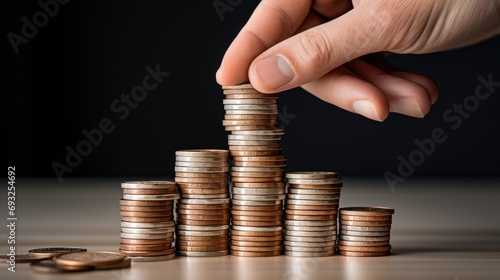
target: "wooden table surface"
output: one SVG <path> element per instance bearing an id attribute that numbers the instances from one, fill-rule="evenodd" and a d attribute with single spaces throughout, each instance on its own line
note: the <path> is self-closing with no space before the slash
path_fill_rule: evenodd
<path id="1" fill-rule="evenodd" d="M 284 256 L 257 258 L 228 256 L 207 258 L 195 257 L 177 257 L 171 261 L 132 264 L 131 268 L 115 270 L 83 272 L 66 274 L 43 274 L 32 272 L 27 264 L 17 264 L 15 273 L 9 272 L 5 264 L 0 265 L 0 279 L 142 279 L 273 279 L 294 280 L 317 279 L 419 279 L 453 280 L 474 279 L 500 279 L 500 178 L 411 178 L 391 191 L 382 177 L 372 178 L 345 178 L 340 207 L 355 206 L 387 206 L 395 209 L 391 234 L 392 256 L 368 258 L 336 256 L 319 258 L 299 258 Z M 148 180 L 159 179 L 168 180 L 173 178 L 72 178 L 60 183 L 53 179 L 18 178 L 16 182 L 17 218 L 16 237 L 18 254 L 25 253 L 32 248 L 70 246 L 83 247 L 89 250 L 118 250 L 120 239 L 120 225 L 119 202 L 122 195 L 120 185 L 122 181 L 139 179 Z M 0 226 L 0 254 L 6 254 L 8 233 L 6 226 Z M 0 198 L 5 207 L 0 207 L 0 217 L 7 225 L 7 188 L 3 189 Z"/>

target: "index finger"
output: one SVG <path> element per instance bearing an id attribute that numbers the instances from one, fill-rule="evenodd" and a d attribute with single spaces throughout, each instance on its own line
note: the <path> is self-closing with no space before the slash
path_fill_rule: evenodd
<path id="1" fill-rule="evenodd" d="M 233 85 L 243 83 L 248 81 L 248 69 L 253 59 L 273 45 L 291 36 L 304 20 L 308 14 L 311 7 L 311 0 L 263 0 L 259 4 L 248 21 L 232 42 L 225 54 L 220 67 L 216 75 L 217 82 L 221 85 Z"/>

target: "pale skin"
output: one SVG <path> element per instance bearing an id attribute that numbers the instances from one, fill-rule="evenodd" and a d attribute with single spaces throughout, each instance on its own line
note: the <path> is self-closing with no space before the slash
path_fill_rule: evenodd
<path id="1" fill-rule="evenodd" d="M 427 114 L 438 97 L 438 87 L 432 79 L 423 75 L 395 68 L 385 61 L 380 54 L 387 53 L 410 54 L 422 54 L 455 49 L 472 45 L 500 34 L 500 0 L 296 0 L 262 0 L 227 50 L 215 78 L 220 85 L 235 85 L 249 81 L 257 90 L 266 93 L 276 93 L 297 87 L 301 87 L 321 99 L 346 110 L 376 121 L 384 121 L 392 111 L 420 119 Z"/>

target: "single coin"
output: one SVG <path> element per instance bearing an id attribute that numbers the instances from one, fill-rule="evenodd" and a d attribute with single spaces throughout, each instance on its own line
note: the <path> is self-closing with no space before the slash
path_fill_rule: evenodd
<path id="1" fill-rule="evenodd" d="M 281 250 L 282 246 L 280 245 L 276 246 L 262 247 L 242 246 L 231 245 L 231 250 L 239 251 L 254 252 L 262 252 L 277 251 Z"/>
<path id="2" fill-rule="evenodd" d="M 360 241 L 355 241 L 339 240 L 339 245 L 349 246 L 358 247 L 371 247 L 386 246 L 390 244 L 390 241 L 380 241 L 376 242 Z"/>
<path id="3" fill-rule="evenodd" d="M 173 248 L 171 248 L 166 250 L 152 251 L 149 250 L 145 251 L 134 251 L 130 250 L 128 251 L 124 250 L 120 250 L 120 253 L 127 256 L 131 257 L 138 256 L 145 256 L 143 257 L 151 256 L 155 256 L 170 255 L 175 253 L 175 249 Z"/>
<path id="4" fill-rule="evenodd" d="M 284 195 L 286 194 L 279 194 L 275 195 L 273 194 L 259 195 L 239 194 L 233 194 L 232 198 L 234 199 L 241 200 L 260 201 L 269 201 L 284 200 L 286 196 Z"/>
<path id="5" fill-rule="evenodd" d="M 226 182 L 222 182 L 224 183 L 181 183 L 178 185 L 181 192 L 185 189 L 227 189 L 228 187 L 228 183 Z M 207 173 L 205 174 L 209 174 L 211 173 Z"/>
<path id="6" fill-rule="evenodd" d="M 232 177 L 231 179 L 233 183 L 236 182 L 256 183 L 261 182 L 283 182 L 283 178 L 280 176 L 276 176 L 278 177 L 261 177 L 263 178 L 255 177 Z"/>
<path id="7" fill-rule="evenodd" d="M 230 235 L 226 234 L 225 235 L 215 236 L 186 236 L 180 235 L 176 237 L 176 242 L 206 242 L 211 243 L 209 242 L 219 243 L 228 242 L 229 240 L 229 236 Z"/>
<path id="8" fill-rule="evenodd" d="M 386 252 L 391 250 L 391 246 L 390 245 L 386 246 L 376 246 L 359 247 L 351 246 L 339 245 L 338 248 L 339 250 L 355 252 Z"/>
<path id="9" fill-rule="evenodd" d="M 231 248 L 231 255 L 235 256 L 244 257 L 267 257 L 278 256 L 282 255 L 282 251 L 280 248 L 280 250 L 265 252 L 244 251 L 238 251 Z"/>
<path id="10" fill-rule="evenodd" d="M 201 204 L 205 205 L 210 204 L 226 204 L 230 203 L 230 199 L 228 198 L 222 198 L 220 199 L 181 199 L 179 202 L 182 204 Z"/>
<path id="11" fill-rule="evenodd" d="M 282 226 L 243 226 L 233 225 L 231 233 L 233 234 L 233 233 L 233 229 L 235 232 L 234 234 L 237 234 L 238 236 L 238 232 L 241 236 L 241 231 L 245 231 L 258 232 L 263 231 L 268 232 L 272 232 L 274 233 L 270 235 L 274 235 L 275 232 L 280 232 L 284 229 L 283 228 Z M 266 235 L 261 235 L 264 236 Z"/>
<path id="12" fill-rule="evenodd" d="M 222 156 L 212 156 L 208 157 L 198 156 L 176 156 L 175 160 L 177 161 L 175 162 L 227 162 L 228 160 L 228 156 L 226 155 Z"/>
<path id="13" fill-rule="evenodd" d="M 356 231 L 340 229 L 339 235 L 340 234 L 354 236 L 377 237 L 380 236 L 385 236 L 390 235 L 390 231 Z"/>
<path id="14" fill-rule="evenodd" d="M 169 194 L 173 194 L 177 193 L 177 188 L 163 189 L 129 189 L 125 188 L 122 190 L 123 194 L 145 195 L 150 195 Z"/>
<path id="15" fill-rule="evenodd" d="M 226 109 L 225 107 L 225 114 L 240 114 L 246 115 L 263 114 L 274 115 L 278 113 L 278 110 L 274 108 L 269 109 L 255 110 L 246 110 L 240 109 L 234 110 Z M 255 129 L 257 130 L 264 129 L 260 127 L 259 127 Z M 246 128 L 244 129 L 241 130 L 250 130 Z"/>
<path id="16" fill-rule="evenodd" d="M 217 246 L 221 246 L 225 245 L 227 247 L 229 244 L 229 239 L 223 239 L 225 240 L 209 241 L 192 241 L 176 240 L 176 248 L 181 248 L 178 246 L 189 247 L 204 247 Z"/>
<path id="17" fill-rule="evenodd" d="M 180 194 L 176 193 L 177 194 L 156 195 L 137 195 L 123 194 L 123 199 L 128 200 L 149 200 L 147 201 L 156 200 L 175 200 L 180 198 Z"/>
<path id="18" fill-rule="evenodd" d="M 344 207 L 339 209 L 339 210 L 342 215 L 361 216 L 388 216 L 394 214 L 394 210 L 393 208 L 383 207 Z"/>
<path id="19" fill-rule="evenodd" d="M 226 177 L 212 177 L 208 178 L 204 177 L 175 177 L 175 181 L 179 183 L 180 184 L 188 184 L 192 183 L 196 184 L 215 183 L 227 183 L 229 179 Z M 220 173 L 223 174 L 225 173 Z"/>
<path id="20" fill-rule="evenodd" d="M 288 256 L 297 257 L 324 257 L 333 256 L 335 255 L 335 251 L 317 252 L 306 252 L 288 251 L 284 251 L 284 254 Z"/>
<path id="21" fill-rule="evenodd" d="M 336 226 L 299 226 L 285 225 L 285 229 L 287 230 L 296 231 L 306 231 L 304 232 L 311 231 L 334 231 L 336 230 Z"/>
<path id="22" fill-rule="evenodd" d="M 228 194 L 195 194 L 183 193 L 182 195 L 182 199 L 217 199 L 228 198 Z"/>
<path id="23" fill-rule="evenodd" d="M 162 239 L 135 239 L 121 238 L 120 240 L 120 244 L 129 245 L 135 245 L 139 246 L 150 245 L 157 245 L 170 244 L 174 241 L 174 237 L 172 236 L 173 237 Z"/>
<path id="24" fill-rule="evenodd" d="M 28 251 L 28 255 L 37 257 L 46 258 L 50 258 L 69 253 L 84 252 L 88 250 L 86 248 L 70 247 L 48 247 L 46 248 L 40 248 L 32 249 Z M 17 259 L 16 262 L 20 262 Z"/>
<path id="25" fill-rule="evenodd" d="M 84 252 L 70 253 L 61 255 L 54 258 L 55 262 L 59 265 L 74 266 L 88 266 L 107 265 L 122 262 L 126 257 L 117 252 L 105 251 L 86 251 Z"/>
<path id="26" fill-rule="evenodd" d="M 234 187 L 232 188 L 232 192 L 233 194 L 242 195 L 276 195 L 283 194 L 285 193 L 285 189 L 284 187 L 272 188 L 242 188 Z"/>
<path id="27" fill-rule="evenodd" d="M 340 225 L 359 226 L 372 226 L 376 227 L 387 226 L 391 226 L 392 222 L 392 221 L 389 220 L 385 221 L 356 221 L 346 220 L 340 219 L 339 222 Z"/>
<path id="28" fill-rule="evenodd" d="M 231 153 L 232 156 L 266 156 L 279 155 L 283 152 L 282 151 L 278 149 L 279 150 L 267 150 L 261 151 L 257 150 L 239 151 L 232 150 Z"/>
<path id="29" fill-rule="evenodd" d="M 257 212 L 253 211 L 247 211 L 235 210 L 231 210 L 231 214 L 234 216 L 255 216 L 262 217 L 269 216 L 273 217 L 275 216 L 279 216 L 281 217 L 283 213 L 282 210 L 268 211 Z"/>
<path id="30" fill-rule="evenodd" d="M 223 215 L 230 214 L 230 210 L 229 209 L 219 210 L 198 210 L 184 209 L 180 209 L 178 208 L 176 212 L 180 214 L 202 215 Z"/>
<path id="31" fill-rule="evenodd" d="M 231 208 L 229 203 L 215 204 L 192 204 L 180 203 L 176 206 L 180 209 L 202 210 L 222 210 Z"/>
<path id="32" fill-rule="evenodd" d="M 276 129 L 268 130 L 262 130 L 244 131 L 240 131 L 234 132 L 231 134 L 242 135 L 284 135 L 284 129 L 280 128 Z"/>
<path id="33" fill-rule="evenodd" d="M 176 183 L 172 181 L 128 181 L 121 183 L 121 188 L 141 189 L 169 189 L 174 188 L 176 187 Z"/>
<path id="34" fill-rule="evenodd" d="M 175 231 L 175 227 L 163 228 L 151 228 L 147 229 L 137 228 L 130 228 L 122 227 L 121 230 L 121 232 L 125 233 L 140 234 L 164 234 L 168 233 L 173 232 Z"/>
<path id="35" fill-rule="evenodd" d="M 255 183 L 237 182 L 233 182 L 233 187 L 240 188 L 283 188 L 287 185 L 286 184 L 285 182 L 259 182 Z"/>
<path id="36" fill-rule="evenodd" d="M 136 228 L 162 228 L 171 227 L 175 226 L 175 222 L 173 221 L 157 222 L 153 223 L 135 222 L 130 222 L 122 221 L 121 223 L 121 227 Z"/>
<path id="37" fill-rule="evenodd" d="M 229 195 L 229 190 L 228 188 L 210 189 L 196 189 L 180 188 L 181 198 L 183 198 L 183 195 L 188 194 L 198 194 L 198 195 L 202 194 L 207 195 L 220 194 L 224 194 Z"/>
<path id="38" fill-rule="evenodd" d="M 282 245 L 282 241 L 281 240 L 277 241 L 245 241 L 231 240 L 231 245 L 233 246 L 252 247 L 267 247 L 280 246 Z"/>
<path id="39" fill-rule="evenodd" d="M 233 161 L 232 166 L 239 167 L 285 167 L 286 165 L 286 161 L 282 161 L 266 162 L 255 162 L 247 161 L 249 162 L 237 161 Z"/>
<path id="40" fill-rule="evenodd" d="M 329 211 L 333 210 L 334 211 L 338 211 L 338 204 L 324 205 L 299 205 L 287 204 L 288 200 L 285 200 L 285 205 L 284 205 L 286 210 L 290 210 L 309 211 Z"/>
<path id="41" fill-rule="evenodd" d="M 276 94 L 266 94 L 250 93 L 246 93 L 238 94 L 234 93 L 232 94 L 226 93 L 226 99 L 273 99 L 277 100 L 278 99 L 278 95 Z"/>
<path id="42" fill-rule="evenodd" d="M 177 252 L 176 250 L 176 254 L 180 256 L 197 257 L 209 257 L 224 256 L 229 254 L 229 250 L 225 250 L 210 252 L 194 252 L 182 251 L 178 250 Z"/>
<path id="43" fill-rule="evenodd" d="M 166 244 L 146 245 L 136 245 L 120 244 L 120 250 L 127 251 L 160 251 L 167 250 L 172 248 L 171 243 L 168 244 L 164 243 Z"/>
<path id="44" fill-rule="evenodd" d="M 255 125 L 237 126 L 226 126 L 224 127 L 225 131 L 232 131 L 232 132 L 240 130 L 248 131 L 249 130 L 255 130 L 268 129 L 272 129 L 276 127 L 276 125 L 272 124 L 268 125 Z M 249 113 L 251 114 L 253 111 Z"/>
<path id="45" fill-rule="evenodd" d="M 30 266 L 30 270 L 39 273 L 49 274 L 62 273 L 85 271 L 93 270 L 96 269 L 92 266 L 74 266 L 62 267 L 58 265 L 57 265 L 55 261 L 51 259 L 45 259 L 32 263 Z"/>
<path id="46" fill-rule="evenodd" d="M 279 155 L 277 156 L 251 156 L 237 157 L 233 157 L 233 161 L 272 161 L 270 162 L 277 161 L 284 161 L 287 159 L 285 155 Z"/>
<path id="47" fill-rule="evenodd" d="M 194 252 L 211 252 L 216 251 L 227 250 L 229 249 L 229 245 L 227 244 L 220 245 L 200 246 L 185 246 L 177 244 L 176 245 L 176 249 L 177 251 Z"/>
<path id="48" fill-rule="evenodd" d="M 380 227 L 360 226 L 352 226 L 342 225 L 341 224 L 340 229 L 344 230 L 359 231 L 390 231 L 391 229 L 391 227 L 390 226 Z"/>
<path id="49" fill-rule="evenodd" d="M 175 177 L 190 178 L 227 178 L 227 173 L 201 173 L 183 172 L 175 172 Z"/>
<path id="50" fill-rule="evenodd" d="M 294 199 L 288 198 L 286 201 L 287 204 L 298 205 L 338 205 L 339 202 L 338 199 L 334 200 L 310 200 Z"/>
<path id="51" fill-rule="evenodd" d="M 389 251 L 383 252 L 356 252 L 339 250 L 339 255 L 345 256 L 362 257 L 371 257 L 386 256 L 390 255 L 390 253 Z"/>
<path id="52" fill-rule="evenodd" d="M 304 242 L 290 241 L 286 240 L 283 242 L 285 246 L 300 247 L 334 247 L 335 245 L 335 241 L 321 242 Z"/>
<path id="53" fill-rule="evenodd" d="M 245 115 L 235 114 L 227 115 L 227 114 L 223 116 L 225 120 L 272 120 L 277 119 L 277 115 L 267 115 L 263 114 L 253 115 Z M 236 133 L 231 133 L 234 134 Z"/>
<path id="54" fill-rule="evenodd" d="M 147 201 L 133 200 L 129 200 L 121 199 L 120 202 L 120 206 L 148 206 L 146 207 L 155 206 L 166 206 L 173 205 L 173 201 L 169 200 L 155 201 Z"/>
<path id="55" fill-rule="evenodd" d="M 195 220 L 179 219 L 177 220 L 177 224 L 180 225 L 184 225 L 203 226 L 214 226 L 227 225 L 230 223 L 230 219 L 228 217 L 227 219 L 215 220 Z"/>
<path id="56" fill-rule="evenodd" d="M 232 218 L 233 223 L 234 225 L 234 221 L 258 221 L 265 222 L 282 221 L 282 214 L 275 215 L 271 216 L 260 216 L 255 215 L 251 216 L 247 215 L 248 216 L 244 216 L 234 215 L 233 213 Z"/>
<path id="57" fill-rule="evenodd" d="M 122 215 L 121 220 L 127 222 L 146 223 L 165 222 L 174 220 L 173 219 L 173 215 L 169 216 L 157 217 L 139 217 L 123 216 Z"/>
<path id="58" fill-rule="evenodd" d="M 175 164 L 176 167 L 188 167 L 203 168 L 207 167 L 208 168 L 214 167 L 215 168 L 225 167 L 229 166 L 229 162 L 223 161 L 215 162 L 191 162 L 185 161 L 187 162 L 181 161 L 176 161 Z"/>
<path id="59" fill-rule="evenodd" d="M 272 236 L 254 236 L 236 235 L 232 235 L 231 233 L 230 240 L 233 241 L 237 241 L 256 242 L 265 242 L 276 241 L 280 241 L 284 238 L 283 237 L 280 233 L 280 235 Z"/>
<path id="60" fill-rule="evenodd" d="M 262 228 L 257 227 L 253 227 L 254 229 L 255 230 L 250 230 L 244 231 L 231 229 L 231 239 L 235 236 L 250 237 L 274 237 L 279 236 L 280 238 L 284 235 L 283 234 L 282 230 L 274 231 L 258 231 Z"/>
<path id="61" fill-rule="evenodd" d="M 228 230 L 210 231 L 193 231 L 177 230 L 176 233 L 178 237 L 178 235 L 193 236 L 217 236 L 226 235 L 228 234 Z"/>
<path id="62" fill-rule="evenodd" d="M 243 99 L 224 99 L 223 102 L 224 105 L 233 105 L 248 104 L 246 105 L 255 104 L 276 104 L 276 100 L 274 99 L 254 99 L 247 98 Z"/>
<path id="63" fill-rule="evenodd" d="M 323 189 L 318 189 L 320 190 L 312 189 L 302 189 L 292 188 L 288 188 L 288 193 L 293 194 L 297 194 L 316 195 L 323 195 L 328 194 L 335 195 L 340 195 L 341 190 L 339 189 L 341 188 Z"/>
<path id="64" fill-rule="evenodd" d="M 165 239 L 170 238 L 174 236 L 174 233 L 172 232 L 159 234 L 139 233 L 129 233 L 121 232 L 120 235 L 121 238 L 134 239 Z"/>
<path id="65" fill-rule="evenodd" d="M 319 215 L 313 216 L 303 215 L 299 215 L 285 214 L 285 219 L 290 220 L 295 220 L 314 221 L 336 220 L 336 215 Z"/>
<path id="66" fill-rule="evenodd" d="M 45 259 L 52 258 L 50 257 L 36 255 L 24 254 L 15 254 L 14 256 L 10 256 L 3 254 L 4 255 L 0 255 L 0 264 L 5 264 L 14 261 L 17 263 L 31 263 L 38 262 Z"/>
<path id="67" fill-rule="evenodd" d="M 390 236 L 379 236 L 375 237 L 359 236 L 352 236 L 339 234 L 339 239 L 343 240 L 352 241 L 356 241 L 373 242 L 384 241 L 388 241 L 390 240 Z"/>
<path id="68" fill-rule="evenodd" d="M 282 205 L 282 200 L 270 201 L 253 201 L 241 200 L 233 199 L 232 202 L 233 205 L 255 206 L 267 206 L 278 205 Z"/>
<path id="69" fill-rule="evenodd" d="M 282 203 L 277 204 L 268 206 L 254 206 L 236 205 L 232 205 L 231 209 L 233 210 L 244 211 L 257 211 L 261 213 L 263 212 L 270 211 L 282 210 Z"/>
<path id="70" fill-rule="evenodd" d="M 287 198 L 300 200 L 316 200 L 314 201 L 321 200 L 321 201 L 328 200 L 326 201 L 336 200 L 340 199 L 340 195 L 334 194 L 324 194 L 320 195 L 312 194 L 296 194 L 288 193 L 287 196 Z"/>
<path id="71" fill-rule="evenodd" d="M 176 156 L 193 157 L 228 157 L 229 153 L 229 151 L 228 150 L 220 149 L 186 149 L 182 150 L 177 150 L 175 153 Z"/>
<path id="72" fill-rule="evenodd" d="M 318 237 L 331 236 L 335 236 L 336 234 L 336 230 L 326 231 L 317 231 L 319 232 L 310 231 L 306 232 L 300 231 L 286 230 L 285 228 L 284 233 L 286 235 L 292 236 L 311 237 Z"/>
<path id="73" fill-rule="evenodd" d="M 176 255 L 175 252 L 174 254 L 161 256 L 145 257 L 140 256 L 136 257 L 129 257 L 132 261 L 133 262 L 148 262 L 165 261 L 175 259 Z"/>
<path id="74" fill-rule="evenodd" d="M 283 181 L 283 176 L 284 172 L 280 171 L 276 172 L 231 172 L 230 174 L 232 179 L 239 177 L 248 178 L 273 178 L 280 177 Z"/>
<path id="75" fill-rule="evenodd" d="M 173 204 L 169 205 L 163 206 L 120 206 L 120 211 L 140 212 L 148 212 L 167 211 L 172 211 L 174 207 L 173 208 Z"/>
<path id="76" fill-rule="evenodd" d="M 142 212 L 124 211 L 120 211 L 120 214 L 123 218 L 124 216 L 131 217 L 167 217 L 172 215 L 172 211 L 174 210 L 168 210 L 166 211 L 146 212 Z"/>
<path id="77" fill-rule="evenodd" d="M 223 120 L 222 123 L 223 126 L 268 126 L 272 125 L 274 126 L 278 123 L 277 119 L 268 119 L 256 120 L 248 119 L 246 120 Z M 228 139 L 233 140 L 266 140 L 264 139 L 243 139 L 229 138 L 228 136 Z M 276 139 L 279 140 L 280 138 Z"/>
<path id="78" fill-rule="evenodd" d="M 201 226 L 183 225 L 177 225 L 177 229 L 179 230 L 198 231 L 210 231 L 219 230 L 217 231 L 223 230 L 227 230 L 229 229 L 229 225 L 213 226 Z"/>
<path id="79" fill-rule="evenodd" d="M 321 236 L 317 237 L 303 236 L 295 236 L 285 235 L 284 238 L 285 241 L 298 242 L 308 242 L 317 243 L 321 244 L 327 242 L 336 242 L 336 236 Z"/>
<path id="80" fill-rule="evenodd" d="M 287 178 L 287 182 L 288 182 L 291 184 L 301 184 L 318 185 L 331 184 L 340 183 L 342 179 L 338 178 L 326 179 L 297 179 Z"/>
<path id="81" fill-rule="evenodd" d="M 341 213 L 339 214 L 339 218 L 343 220 L 354 221 L 366 221 L 364 222 L 375 221 L 379 222 L 382 221 L 392 221 L 392 216 L 355 216 L 345 215 Z"/>
<path id="82" fill-rule="evenodd" d="M 226 90 L 233 90 L 248 89 L 255 90 L 257 92 L 254 88 L 250 83 L 243 83 L 243 84 L 228 86 L 222 86 L 222 88 L 226 93 Z"/>
<path id="83" fill-rule="evenodd" d="M 289 220 L 285 220 L 284 223 L 285 225 L 298 226 L 313 226 L 311 227 L 320 226 L 336 226 L 336 220 L 318 221 L 299 221 Z"/>
<path id="84" fill-rule="evenodd" d="M 239 226 L 258 227 L 270 227 L 283 225 L 281 220 L 277 221 L 241 221 L 232 219 L 232 225 L 235 226 Z"/>
<path id="85" fill-rule="evenodd" d="M 174 171 L 179 172 L 190 172 L 203 173 L 222 172 L 228 172 L 229 168 L 227 167 L 187 167 L 175 166 L 174 169 Z"/>
<path id="86" fill-rule="evenodd" d="M 328 184 L 297 184 L 289 183 L 289 188 L 300 189 L 306 189 L 321 190 L 338 189 L 343 187 L 343 183 L 341 181 L 340 183 Z"/>
<path id="87" fill-rule="evenodd" d="M 313 171 L 302 171 L 300 172 L 287 172 L 286 174 L 286 178 L 295 179 L 307 179 L 311 180 L 322 179 L 330 179 L 339 177 L 337 172 Z"/>
<path id="88" fill-rule="evenodd" d="M 314 247 L 308 247 L 290 246 L 287 245 L 283 247 L 285 251 L 304 252 L 318 252 L 335 251 L 335 245 L 328 246 Z"/>
<path id="89" fill-rule="evenodd" d="M 233 146 L 279 146 L 281 145 L 279 140 L 251 140 L 247 141 L 243 140 L 228 140 L 228 145 Z"/>
<path id="90" fill-rule="evenodd" d="M 338 211 L 334 210 L 296 210 L 286 209 L 285 212 L 286 214 L 295 215 L 304 215 L 313 216 L 332 215 L 336 215 Z"/>
<path id="91" fill-rule="evenodd" d="M 254 135 L 246 134 L 248 135 L 234 134 L 229 134 L 228 136 L 228 140 L 244 140 L 248 141 L 255 140 L 259 141 L 260 140 L 278 140 L 278 141 L 282 139 L 282 135 Z M 249 120 L 241 121 L 237 120 L 239 121 L 230 121 L 234 124 L 238 124 L 242 125 L 249 124 L 266 124 L 266 122 L 269 124 L 277 124 L 277 119 L 276 121 L 272 120 L 273 121 L 267 120 L 260 120 L 260 122 L 257 122 L 253 120 Z M 246 159 L 242 159 L 239 157 L 234 157 L 233 155 L 233 160 L 241 161 Z M 284 155 L 279 155 L 280 157 L 284 157 Z M 227 123 L 228 121 L 224 122 L 222 123 Z M 264 160 L 266 159 L 261 159 Z"/>
<path id="92" fill-rule="evenodd" d="M 264 111 L 271 110 L 277 110 L 277 104 L 275 101 L 274 103 L 268 104 L 223 104 L 224 110 L 228 111 L 229 110 L 233 110 L 237 111 L 244 110 L 242 111 L 253 110 L 266 110 Z"/>

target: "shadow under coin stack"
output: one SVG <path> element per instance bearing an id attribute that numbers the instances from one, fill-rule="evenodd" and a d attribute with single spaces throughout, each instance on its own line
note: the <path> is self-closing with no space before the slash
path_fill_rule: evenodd
<path id="1" fill-rule="evenodd" d="M 197 257 L 223 256 L 229 254 L 229 243 L 230 203 L 228 182 L 229 150 L 207 149 L 176 150 L 175 180 L 178 184 L 181 196 L 176 208 L 177 229 L 176 234 L 176 251 L 178 255 Z"/>
<path id="2" fill-rule="evenodd" d="M 285 176 L 288 182 L 287 197 L 285 201 L 285 207 L 284 254 L 289 256 L 304 257 L 323 257 L 335 255 L 335 250 L 337 235 L 337 216 L 342 185 L 341 179 L 336 172 L 314 172 L 306 171 L 304 172 L 287 172 Z"/>
<path id="3" fill-rule="evenodd" d="M 129 181 L 121 184 L 123 193 L 123 197 L 120 201 L 121 227 L 121 235 L 120 252 L 124 255 L 129 257 L 134 261 L 162 261 L 175 258 L 175 250 L 172 245 L 174 241 L 175 224 L 174 219 L 174 201 L 180 198 L 175 182 L 167 181 Z"/>
<path id="4" fill-rule="evenodd" d="M 383 207 L 345 207 L 339 209 L 339 220 L 340 228 L 338 246 L 339 254 L 346 256 L 373 257 L 390 255 L 391 246 L 390 245 L 390 232 L 392 220 L 392 216 L 395 209 Z"/>
<path id="5" fill-rule="evenodd" d="M 228 136 L 228 142 L 230 153 L 232 157 L 231 176 L 232 187 L 231 226 L 231 255 L 250 257 L 259 257 L 276 256 L 282 254 L 282 233 L 283 213 L 282 206 L 285 195 L 285 185 L 283 174 L 287 159 L 282 155 L 281 138 L 284 133 L 284 129 L 277 129 L 277 94 L 264 94 L 255 90 L 249 83 L 235 86 L 223 86 L 225 116 L 223 122 L 226 131 L 232 132 Z"/>

